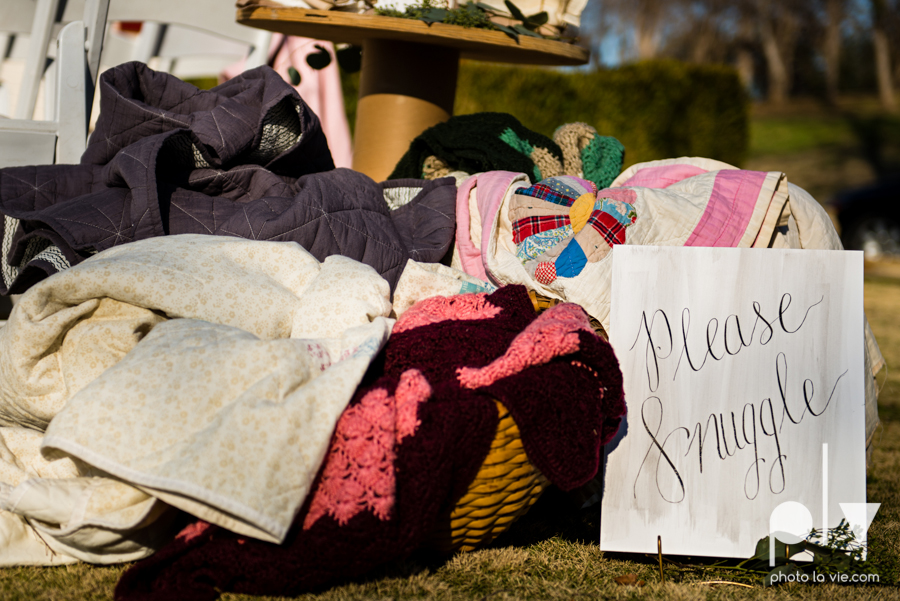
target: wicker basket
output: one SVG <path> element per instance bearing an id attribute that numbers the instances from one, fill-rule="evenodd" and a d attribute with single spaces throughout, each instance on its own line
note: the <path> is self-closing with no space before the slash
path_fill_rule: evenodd
<path id="1" fill-rule="evenodd" d="M 546 479 L 530 462 L 525 453 L 518 428 L 506 408 L 495 400 L 499 414 L 499 421 L 497 431 L 489 452 L 477 475 L 450 514 L 445 516 L 432 536 L 431 546 L 445 552 L 470 551 L 486 546 L 491 542 L 527 511 L 538 498 L 548 484 Z"/>
<path id="2" fill-rule="evenodd" d="M 552 298 L 537 294 L 534 290 L 529 290 L 528 293 L 536 312 L 540 313 L 564 301 L 558 299 Z M 600 322 L 592 316 L 589 316 L 590 323 L 596 334 L 605 340 L 608 340 L 608 336 Z"/>
<path id="3" fill-rule="evenodd" d="M 548 484 L 548 480 L 530 463 L 523 447 L 518 427 L 505 407 L 495 400 L 499 414 L 499 424 L 489 452 L 477 475 L 450 514 L 444 516 L 431 538 L 431 547 L 445 552 L 470 551 L 486 546 L 507 529 L 535 503 Z M 536 294 L 533 290 L 528 292 L 538 314 L 563 301 Z M 596 333 L 603 338 L 608 338 L 600 322 L 591 317 L 590 322 Z"/>

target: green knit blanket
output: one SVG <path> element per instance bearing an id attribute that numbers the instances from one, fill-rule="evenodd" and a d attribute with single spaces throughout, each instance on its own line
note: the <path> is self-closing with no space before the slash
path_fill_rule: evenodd
<path id="1" fill-rule="evenodd" d="M 553 140 L 526 128 L 514 116 L 504 113 L 478 113 L 453 117 L 426 130 L 415 139 L 388 179 L 413 178 L 436 179 L 457 171 L 471 173 L 498 170 L 527 173 L 534 182 L 561 175 L 574 175 L 592 181 L 601 189 L 607 187 L 621 171 L 624 157 L 624 148 L 620 142 L 612 137 L 598 135 L 595 129 L 583 123 L 566 124 L 556 130 Z"/>

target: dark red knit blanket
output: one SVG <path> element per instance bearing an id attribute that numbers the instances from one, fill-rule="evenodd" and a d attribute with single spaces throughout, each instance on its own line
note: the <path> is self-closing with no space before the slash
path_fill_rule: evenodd
<path id="1" fill-rule="evenodd" d="M 527 456 L 551 482 L 566 490 L 584 484 L 598 472 L 600 447 L 614 436 L 625 410 L 621 371 L 610 346 L 592 332 L 585 312 L 575 304 L 559 304 L 537 317 L 524 287 L 508 285 L 494 293 L 431 298 L 414 306 L 399 319 L 389 341 L 341 417 L 316 483 L 282 546 L 249 539 L 201 521 L 190 524 L 171 544 L 126 571 L 116 587 L 116 600 L 214 600 L 221 591 L 261 595 L 294 595 L 362 575 L 379 565 L 405 557 L 425 542 L 438 521 L 463 495 L 487 455 L 499 421 L 494 398 L 505 404 L 519 427 Z"/>

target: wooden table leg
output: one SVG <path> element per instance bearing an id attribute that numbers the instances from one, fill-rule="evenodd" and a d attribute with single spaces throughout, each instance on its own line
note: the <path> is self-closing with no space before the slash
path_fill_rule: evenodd
<path id="1" fill-rule="evenodd" d="M 425 44 L 388 40 L 369 39 L 364 42 L 359 97 L 354 138 L 353 168 L 379 181 L 386 179 L 408 148 L 411 141 L 427 128 L 447 120 L 452 115 L 457 81 L 459 50 Z"/>

